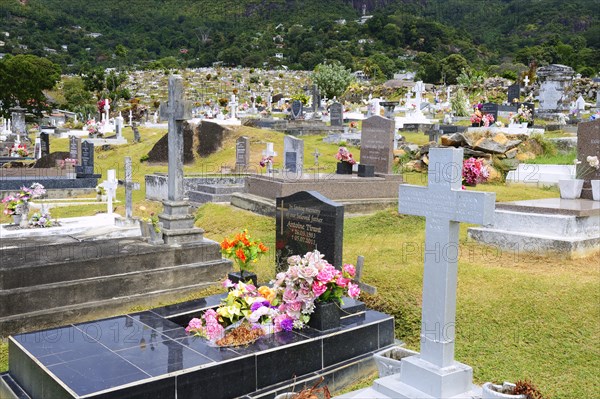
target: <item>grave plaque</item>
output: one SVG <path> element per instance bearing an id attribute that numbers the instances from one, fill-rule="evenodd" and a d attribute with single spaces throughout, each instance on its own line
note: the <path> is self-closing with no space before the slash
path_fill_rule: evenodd
<path id="1" fill-rule="evenodd" d="M 483 115 L 484 114 L 489 114 L 493 115 L 495 123 L 498 119 L 498 104 L 492 103 L 484 103 L 481 110 Z"/>
<path id="2" fill-rule="evenodd" d="M 94 144 L 90 142 L 84 141 L 81 145 L 81 152 L 80 165 L 76 166 L 77 177 L 81 177 L 90 176 L 94 174 Z"/>
<path id="3" fill-rule="evenodd" d="M 291 115 L 293 120 L 297 119 L 301 117 L 303 113 L 303 106 L 302 102 L 298 100 L 294 100 L 291 107 Z"/>
<path id="4" fill-rule="evenodd" d="M 303 162 L 304 144 L 303 140 L 296 138 L 292 136 L 284 136 L 284 166 L 287 171 L 294 173 L 302 172 L 303 166 Z"/>
<path id="5" fill-rule="evenodd" d="M 593 121 L 579 123 L 577 133 L 577 159 L 582 162 L 577 166 L 578 172 L 578 176 L 585 180 L 584 187 L 582 191 L 581 198 L 588 199 L 592 199 L 591 185 L 590 180 L 600 180 L 600 169 L 596 169 L 590 165 L 587 161 L 588 156 L 600 158 L 600 118 Z"/>
<path id="6" fill-rule="evenodd" d="M 49 134 L 47 133 L 41 132 L 43 133 L 40 133 L 41 153 L 42 158 L 43 157 L 50 154 L 50 149 Z"/>
<path id="7" fill-rule="evenodd" d="M 392 174 L 393 153 L 395 121 L 376 115 L 363 121 L 361 140 L 361 148 L 360 163 L 375 166 L 375 173 L 384 174 Z"/>
<path id="8" fill-rule="evenodd" d="M 315 191 L 302 191 L 286 197 L 277 197 L 276 202 L 276 248 L 277 272 L 286 271 L 288 267 L 287 258 L 293 255 L 303 255 L 315 249 L 322 253 L 327 261 L 339 269 L 342 265 L 342 257 L 344 206 L 332 201 Z"/>
<path id="9" fill-rule="evenodd" d="M 509 86 L 507 95 L 509 104 L 519 103 L 520 101 L 520 84 L 516 83 L 514 84 Z"/>
<path id="10" fill-rule="evenodd" d="M 77 164 L 81 164 L 81 160 L 80 156 L 81 150 L 81 140 L 75 136 L 69 136 L 69 154 L 70 152 L 69 158 L 77 160 Z"/>
<path id="11" fill-rule="evenodd" d="M 250 161 L 249 142 L 249 138 L 244 136 L 240 136 L 236 141 L 236 169 L 245 169 L 249 165 Z"/>
<path id="12" fill-rule="evenodd" d="M 331 126 L 342 126 L 343 124 L 343 107 L 341 103 L 333 103 L 330 107 L 330 120 Z"/>

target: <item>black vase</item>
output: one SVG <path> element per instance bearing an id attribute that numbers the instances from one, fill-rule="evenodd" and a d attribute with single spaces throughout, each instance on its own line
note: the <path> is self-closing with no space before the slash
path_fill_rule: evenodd
<path id="1" fill-rule="evenodd" d="M 352 174 L 352 164 L 351 164 L 347 162 L 338 162 L 337 165 L 336 174 Z"/>
<path id="2" fill-rule="evenodd" d="M 238 271 L 236 272 L 228 273 L 228 278 L 231 282 L 235 284 L 241 281 L 244 283 L 251 283 L 255 286 L 257 286 L 257 276 L 256 274 L 252 272 L 244 271 L 242 276 L 242 272 Z"/>
<path id="3" fill-rule="evenodd" d="M 308 324 L 309 327 L 322 331 L 338 328 L 340 325 L 340 309 L 338 304 L 334 302 L 317 302 L 315 304 L 315 310 L 311 315 Z"/>

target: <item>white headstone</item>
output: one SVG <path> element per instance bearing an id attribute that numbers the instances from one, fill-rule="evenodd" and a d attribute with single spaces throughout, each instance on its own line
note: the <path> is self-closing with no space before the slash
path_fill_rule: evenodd
<path id="1" fill-rule="evenodd" d="M 581 94 L 577 99 L 575 104 L 576 108 L 577 109 L 582 111 L 585 110 L 585 101 Z"/>
<path id="2" fill-rule="evenodd" d="M 528 76 L 526 75 L 524 79 L 523 80 L 524 86 L 527 87 L 529 82 L 530 81 Z"/>
<path id="3" fill-rule="evenodd" d="M 417 81 L 415 85 L 412 90 L 415 94 L 415 102 L 417 106 L 417 109 L 420 110 L 420 106 L 422 101 L 422 94 L 423 94 L 425 90 L 425 85 L 424 87 L 423 81 Z"/>
<path id="4" fill-rule="evenodd" d="M 430 161 L 427 187 L 402 184 L 399 190 L 399 213 L 421 216 L 426 218 L 421 336 L 420 355 L 402 359 L 403 364 L 397 386 L 398 395 L 393 397 L 409 398 L 450 398 L 473 391 L 472 368 L 454 360 L 457 275 L 457 264 L 459 252 L 459 222 L 488 225 L 492 223 L 494 213 L 495 193 L 466 191 L 461 189 L 462 181 L 463 148 L 432 148 L 429 153 Z"/>

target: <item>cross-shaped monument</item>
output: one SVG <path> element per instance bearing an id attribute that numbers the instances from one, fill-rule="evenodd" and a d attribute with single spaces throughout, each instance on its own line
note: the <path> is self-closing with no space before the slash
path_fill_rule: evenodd
<path id="1" fill-rule="evenodd" d="M 317 166 L 319 165 L 319 156 L 322 154 L 318 152 L 318 149 L 314 149 L 316 150 L 311 154 L 314 156 L 314 165 Z"/>
<path id="2" fill-rule="evenodd" d="M 355 283 L 358 285 L 362 292 L 372 295 L 376 295 L 377 292 L 377 288 L 368 284 L 364 283 L 362 280 L 362 276 L 364 268 L 364 256 L 359 255 L 357 258 L 356 267 L 356 273 L 354 279 Z"/>
<path id="3" fill-rule="evenodd" d="M 107 212 L 109 215 L 113 213 L 113 198 L 115 197 L 116 191 L 118 184 L 116 177 L 116 173 L 114 169 L 109 169 L 111 170 L 107 170 L 107 180 L 100 184 L 107 192 Z"/>
<path id="4" fill-rule="evenodd" d="M 133 171 L 132 162 L 131 157 L 125 157 L 125 179 L 117 181 L 119 185 L 123 185 L 125 188 L 125 220 L 121 220 L 118 224 L 131 224 L 133 220 L 133 190 L 140 190 L 140 183 L 132 181 Z"/>
<path id="5" fill-rule="evenodd" d="M 163 235 L 166 244 L 177 244 L 194 241 L 201 241 L 204 230 L 194 227 L 194 216 L 189 214 L 189 204 L 184 198 L 183 159 L 184 142 L 183 131 L 183 122 L 191 117 L 192 103 L 183 99 L 183 78 L 179 75 L 170 75 L 168 86 L 168 102 L 160 105 L 160 113 L 161 119 L 168 119 L 168 174 L 167 183 L 168 191 L 167 200 L 163 201 L 164 211 L 158 216 L 163 225 Z"/>
<path id="6" fill-rule="evenodd" d="M 400 376 L 394 385 L 397 394 L 393 398 L 450 398 L 467 393 L 475 389 L 472 383 L 472 368 L 454 360 L 456 303 L 459 224 L 461 222 L 486 225 L 492 223 L 494 211 L 495 193 L 477 192 L 462 190 L 463 148 L 431 148 L 428 178 L 428 187 L 415 186 L 402 184 L 399 190 L 399 213 L 421 216 L 426 218 L 421 336 L 421 347 L 419 355 L 403 359 Z"/>
<path id="7" fill-rule="evenodd" d="M 524 79 L 523 80 L 524 86 L 527 87 L 529 82 L 530 81 L 528 76 L 526 75 Z"/>

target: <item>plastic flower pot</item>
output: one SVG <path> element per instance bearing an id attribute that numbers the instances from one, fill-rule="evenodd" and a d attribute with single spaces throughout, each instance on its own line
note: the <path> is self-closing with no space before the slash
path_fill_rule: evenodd
<path id="1" fill-rule="evenodd" d="M 228 273 L 228 278 L 231 282 L 235 284 L 241 281 L 241 282 L 246 283 L 251 282 L 254 286 L 258 286 L 257 281 L 257 276 L 255 273 L 247 271 L 242 271 L 244 272 L 236 271 L 238 272 L 234 272 Z"/>
<path id="2" fill-rule="evenodd" d="M 494 384 L 490 382 L 486 382 L 482 387 L 482 399 L 527 399 L 526 395 L 522 394 L 511 394 L 511 392 L 514 392 L 515 384 L 505 382 L 501 385 Z"/>
<path id="3" fill-rule="evenodd" d="M 593 200 L 598 201 L 600 201 L 600 180 L 591 180 L 591 183 Z"/>
<path id="4" fill-rule="evenodd" d="M 13 224 L 18 225 L 22 224 L 21 223 L 22 215 L 20 214 L 12 214 Z"/>
<path id="5" fill-rule="evenodd" d="M 558 183 L 560 191 L 560 195 L 561 199 L 576 199 L 580 197 L 583 186 L 584 180 L 580 179 L 566 179 L 564 180 L 559 180 Z"/>

